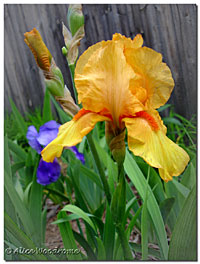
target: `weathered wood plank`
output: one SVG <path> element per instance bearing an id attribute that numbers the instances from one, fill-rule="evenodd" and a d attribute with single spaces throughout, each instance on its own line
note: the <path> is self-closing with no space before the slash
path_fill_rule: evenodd
<path id="1" fill-rule="evenodd" d="M 116 32 L 122 33 L 128 37 L 133 37 L 138 33 L 142 34 L 146 45 L 163 54 L 163 60 L 168 64 L 171 69 L 176 85 L 171 97 L 170 102 L 174 104 L 177 112 L 189 118 L 197 112 L 197 6 L 193 4 L 186 4 L 172 5 L 166 4 L 126 5 L 102 4 L 99 5 L 91 4 L 82 6 L 85 17 L 85 28 L 86 36 L 82 41 L 80 47 L 80 53 L 93 44 L 99 41 L 111 39 L 113 34 Z M 69 71 L 65 59 L 62 54 L 61 49 L 64 44 L 62 33 L 62 21 L 67 24 L 66 16 L 68 5 L 45 4 L 41 5 L 25 4 L 20 5 L 6 4 L 4 8 L 5 33 L 4 31 L 5 41 L 5 108 L 9 110 L 10 108 L 8 97 L 12 98 L 22 113 L 42 104 L 42 100 L 44 95 L 44 83 L 42 75 L 37 67 L 33 57 L 30 53 L 29 49 L 24 42 L 23 32 L 30 31 L 34 26 L 38 29 L 52 54 L 57 64 L 61 68 L 66 83 L 71 90 L 71 84 Z"/>

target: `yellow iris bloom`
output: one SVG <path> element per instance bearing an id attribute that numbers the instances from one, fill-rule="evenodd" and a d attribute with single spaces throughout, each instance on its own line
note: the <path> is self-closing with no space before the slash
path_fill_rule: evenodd
<path id="1" fill-rule="evenodd" d="M 151 49 L 146 47 L 142 47 L 143 43 L 142 35 L 138 35 L 132 40 L 117 33 L 113 35 L 113 39 L 109 41 L 103 41 L 96 44 L 87 49 L 79 58 L 75 71 L 75 83 L 78 93 L 79 103 L 82 103 L 83 107 L 73 119 L 60 127 L 57 138 L 50 143 L 42 152 L 43 159 L 48 162 L 52 162 L 54 158 L 60 156 L 64 147 L 71 147 L 81 142 L 82 138 L 92 130 L 97 122 L 102 121 L 106 121 L 111 122 L 114 131 L 122 131 L 126 126 L 128 134 L 128 145 L 130 150 L 136 155 L 141 157 L 150 165 L 159 169 L 160 176 L 165 182 L 172 180 L 172 176 L 179 176 L 184 170 L 189 161 L 189 156 L 185 151 L 169 139 L 166 135 L 166 129 L 156 109 L 165 104 L 169 98 L 174 86 L 174 82 L 170 70 L 166 64 L 162 62 L 162 55 Z"/>

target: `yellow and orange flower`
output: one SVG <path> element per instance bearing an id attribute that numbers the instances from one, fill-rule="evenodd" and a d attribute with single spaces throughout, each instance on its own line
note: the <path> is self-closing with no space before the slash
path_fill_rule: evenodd
<path id="1" fill-rule="evenodd" d="M 108 121 L 112 126 L 114 131 L 122 131 L 126 126 L 128 133 L 128 144 L 129 148 L 134 154 L 143 158 L 148 164 L 159 169 L 160 176 L 165 182 L 172 180 L 172 176 L 178 176 L 183 172 L 189 160 L 188 154 L 166 136 L 166 129 L 156 109 L 165 104 L 169 98 L 174 86 L 174 82 L 170 70 L 166 64 L 162 62 L 162 55 L 151 49 L 146 47 L 142 47 L 143 43 L 142 35 L 138 35 L 132 40 L 116 33 L 111 41 L 103 41 L 96 44 L 87 49 L 79 58 L 75 71 L 75 83 L 78 93 L 79 103 L 82 103 L 83 107 L 74 117 L 71 121 L 61 126 L 57 138 L 48 145 L 42 152 L 43 159 L 48 162 L 52 162 L 54 158 L 60 156 L 64 147 L 71 147 L 81 142 L 82 138 L 92 130 L 97 122 L 102 121 Z"/>

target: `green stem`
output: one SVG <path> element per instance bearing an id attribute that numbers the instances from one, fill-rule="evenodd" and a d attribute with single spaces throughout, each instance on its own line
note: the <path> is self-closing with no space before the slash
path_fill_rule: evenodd
<path id="1" fill-rule="evenodd" d="M 122 185 L 121 186 L 120 191 L 118 198 L 118 222 L 116 225 L 116 229 L 118 233 L 119 237 L 122 247 L 124 254 L 124 259 L 127 260 L 132 260 L 133 258 L 131 250 L 129 246 L 129 245 L 124 227 L 123 226 L 123 221 L 125 213 L 126 203 L 126 187 L 125 174 L 123 164 L 121 161 L 118 164 L 118 184 Z"/>
<path id="2" fill-rule="evenodd" d="M 119 237 L 119 238 L 121 242 L 122 247 L 124 254 L 124 259 L 127 260 L 133 260 L 133 256 L 129 245 L 125 231 L 122 225 L 122 224 L 118 225 L 116 227 Z"/>
<path id="3" fill-rule="evenodd" d="M 94 142 L 91 134 L 89 133 L 87 136 L 88 143 L 94 158 L 96 166 L 100 176 L 104 189 L 107 200 L 110 205 L 111 200 L 111 196 L 108 183 L 103 169 L 101 163 L 101 162 L 98 155 Z"/>
<path id="4" fill-rule="evenodd" d="M 71 78 L 73 86 L 73 90 L 75 98 L 75 101 L 77 105 L 78 103 L 78 97 L 77 92 L 75 87 L 74 78 L 75 64 L 70 64 L 69 67 L 71 75 Z"/>

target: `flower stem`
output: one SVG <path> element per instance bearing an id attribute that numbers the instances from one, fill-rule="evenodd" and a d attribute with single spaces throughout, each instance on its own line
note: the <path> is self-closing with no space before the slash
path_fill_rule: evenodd
<path id="1" fill-rule="evenodd" d="M 111 209 L 112 215 L 116 228 L 121 244 L 123 251 L 125 260 L 132 260 L 133 258 L 132 254 L 127 238 L 125 230 L 123 226 L 126 204 L 126 185 L 124 169 L 123 164 L 119 158 L 118 161 L 118 182 L 113 195 L 111 205 Z"/>
<path id="2" fill-rule="evenodd" d="M 78 97 L 77 92 L 75 87 L 74 78 L 75 64 L 68 64 L 70 70 L 72 83 L 73 87 L 74 97 L 75 95 L 75 101 L 78 106 Z"/>
<path id="3" fill-rule="evenodd" d="M 94 142 L 91 134 L 89 133 L 87 136 L 88 143 L 94 158 L 96 166 L 100 176 L 104 189 L 107 200 L 110 205 L 111 200 L 111 196 L 108 183 L 103 169 L 101 163 L 101 162 L 98 155 Z"/>
<path id="4" fill-rule="evenodd" d="M 118 209 L 117 210 L 117 218 L 116 229 L 118 233 L 119 237 L 122 247 L 124 254 L 124 259 L 127 260 L 133 260 L 133 256 L 128 242 L 125 230 L 123 226 L 123 222 L 125 213 L 126 203 L 126 185 L 124 169 L 123 164 L 122 162 L 118 163 L 118 182 L 120 189 L 119 188 L 120 191 L 118 197 L 118 201 L 116 205 Z"/>
<path id="5" fill-rule="evenodd" d="M 124 259 L 127 260 L 133 260 L 133 256 L 129 245 L 128 242 L 125 231 L 122 225 L 122 224 L 118 225 L 116 227 L 119 237 L 122 247 L 124 254 Z"/>

